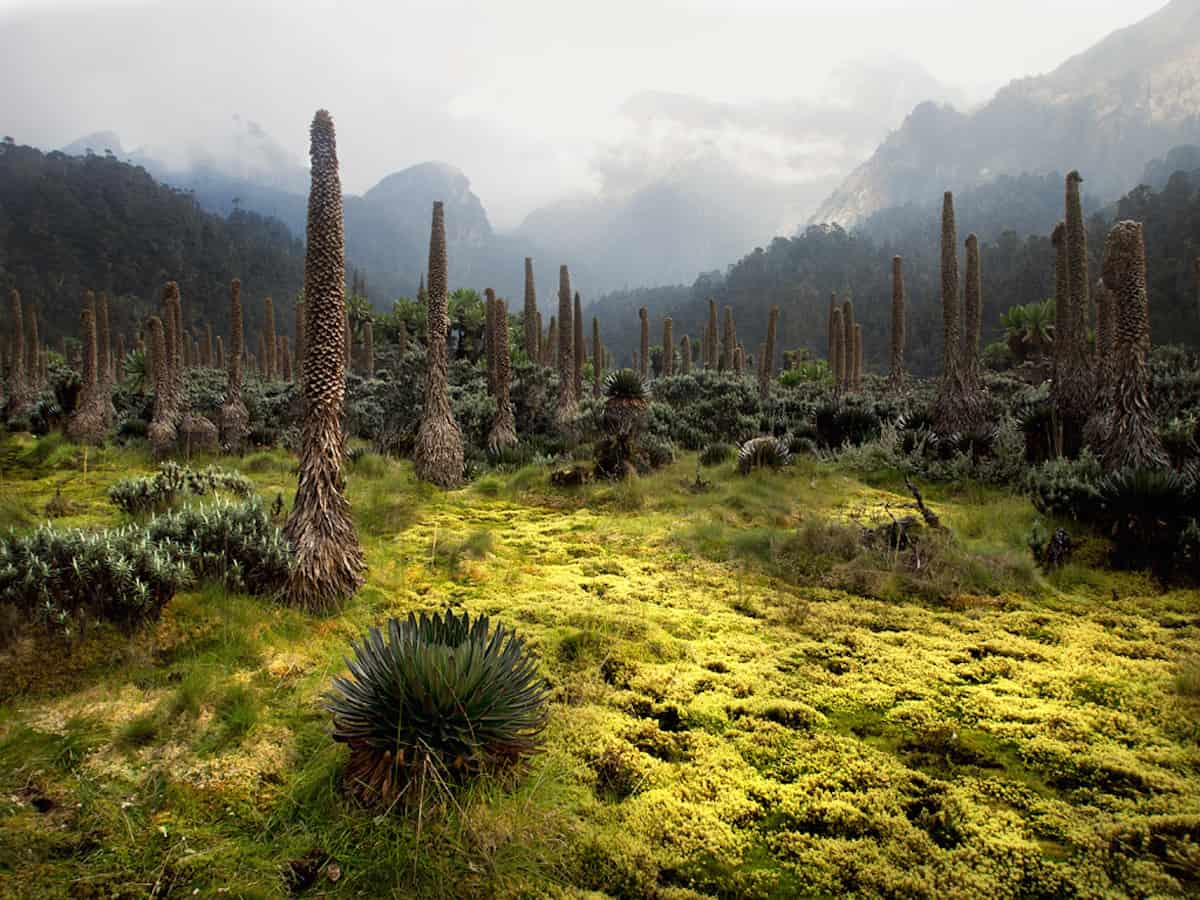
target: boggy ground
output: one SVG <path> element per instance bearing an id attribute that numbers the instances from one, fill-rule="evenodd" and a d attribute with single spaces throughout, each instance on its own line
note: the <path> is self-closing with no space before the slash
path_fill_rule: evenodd
<path id="1" fill-rule="evenodd" d="M 1030 567 L 1023 541 L 1035 514 L 1024 498 L 976 488 L 926 490 L 954 540 L 926 533 L 915 552 L 863 551 L 858 523 L 885 521 L 909 498 L 888 472 L 862 482 L 816 461 L 742 478 L 731 463 L 703 472 L 711 488 L 693 493 L 694 456 L 639 482 L 554 490 L 543 468 L 491 475 L 448 495 L 414 482 L 409 465 L 367 454 L 348 467 L 348 489 L 371 569 L 366 586 L 341 615 L 322 619 L 211 587 L 176 596 L 158 624 L 129 637 L 104 629 L 71 649 L 63 640 L 23 642 L 0 660 L 0 892 L 7 896 L 350 896 L 755 897 L 840 894 L 973 896 L 1180 895 L 1200 891 L 1200 597 L 1194 592 L 1163 593 L 1145 577 L 1098 572 L 1103 544 L 1085 540 L 1077 562 L 1048 581 Z M 554 698 L 545 748 L 523 771 L 424 799 L 419 809 L 383 815 L 351 806 L 338 787 L 345 749 L 332 743 L 319 701 L 354 638 L 386 616 L 450 606 L 513 624 L 539 655 Z M 153 468 L 139 451 L 92 451 L 85 480 L 79 448 L 25 443 L 0 452 L 4 519 L 21 528 L 37 520 L 59 484 L 70 515 L 58 522 L 93 527 L 122 521 L 103 494 L 113 480 Z M 294 459 L 279 451 L 237 461 L 269 500 L 292 497 Z"/>

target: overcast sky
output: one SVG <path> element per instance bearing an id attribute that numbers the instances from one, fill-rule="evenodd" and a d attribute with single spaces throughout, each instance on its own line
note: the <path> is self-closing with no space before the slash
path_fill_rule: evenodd
<path id="1" fill-rule="evenodd" d="M 1164 0 L 844 0 L 589 0 L 540 0 L 352 2 L 328 0 L 0 0 L 0 130 L 22 142 L 53 149 L 94 131 L 115 130 L 126 148 L 176 146 L 229 133 L 234 114 L 259 125 L 304 163 L 310 115 L 322 105 L 335 115 L 345 190 L 359 193 L 390 172 L 424 160 L 440 159 L 465 170 L 495 224 L 511 227 L 533 208 L 574 190 L 597 190 L 600 162 L 643 140 L 644 123 L 628 116 L 627 100 L 648 91 L 685 94 L 736 107 L 785 107 L 790 102 L 847 103 L 834 72 L 846 63 L 911 60 L 944 86 L 943 97 L 978 103 L 1012 78 L 1042 73 L 1119 27 L 1134 23 L 1164 5 Z"/>

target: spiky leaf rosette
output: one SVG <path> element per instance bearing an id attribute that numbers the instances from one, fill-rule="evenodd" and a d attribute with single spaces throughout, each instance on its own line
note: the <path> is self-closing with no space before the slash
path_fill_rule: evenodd
<path id="1" fill-rule="evenodd" d="M 390 806 L 407 793 L 410 798 L 421 794 L 409 789 L 431 775 L 437 780 L 459 780 L 482 770 L 508 766 L 536 750 L 548 718 L 547 703 L 548 689 L 523 641 L 500 623 L 493 628 L 487 617 L 474 619 L 449 612 L 391 619 L 381 628 L 372 628 L 353 648 L 354 660 L 347 660 L 350 677 L 338 677 L 324 699 L 324 708 L 333 715 L 333 739 L 348 744 L 352 752 L 345 773 L 347 790 L 364 803 Z"/>
<path id="2" fill-rule="evenodd" d="M 344 390 L 344 253 L 342 203 L 333 121 L 326 110 L 318 110 L 311 125 L 311 187 L 309 197 L 304 291 L 309 306 L 307 327 L 309 350 L 305 362 L 304 385 L 305 414 L 301 442 L 298 489 L 284 532 L 294 547 L 295 559 L 285 590 L 289 602 L 315 612 L 333 609 L 358 589 L 365 565 L 345 495 L 341 467 L 344 450 L 340 419 Z"/>
<path id="3" fill-rule="evenodd" d="M 638 432 L 643 425 L 648 405 L 646 386 L 641 376 L 633 369 L 621 369 L 612 372 L 606 377 L 604 387 L 606 401 L 603 416 L 603 426 L 606 433 L 615 437 L 628 437 Z"/>
<path id="4" fill-rule="evenodd" d="M 448 276 L 443 202 L 435 201 L 432 212 L 427 299 L 426 353 L 427 367 L 423 410 L 413 454 L 415 472 L 419 478 L 444 488 L 452 488 L 462 484 L 464 456 L 461 432 L 451 410 L 448 388 L 447 330 Z M 309 357 L 316 351 L 314 336 L 310 335 Z"/>
<path id="5" fill-rule="evenodd" d="M 743 474 L 747 474 L 752 470 L 765 467 L 777 469 L 787 465 L 791 462 L 790 450 L 785 442 L 773 436 L 763 436 L 748 440 L 739 447 L 738 460 L 739 471 Z"/>

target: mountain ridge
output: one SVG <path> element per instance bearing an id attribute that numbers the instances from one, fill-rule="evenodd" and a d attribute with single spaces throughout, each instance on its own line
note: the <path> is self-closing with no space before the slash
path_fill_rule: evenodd
<path id="1" fill-rule="evenodd" d="M 809 222 L 831 222 L 850 228 L 880 210 L 986 182 L 1000 175 L 1040 175 L 1074 168 L 1081 171 L 1095 192 L 1110 201 L 1132 186 L 1147 162 L 1172 147 L 1200 140 L 1200 10 L 1192 0 L 1174 0 L 1151 16 L 1110 34 L 1086 50 L 1068 59 L 1048 74 L 1017 79 L 1000 89 L 990 101 L 971 114 L 924 103 L 828 196 Z"/>

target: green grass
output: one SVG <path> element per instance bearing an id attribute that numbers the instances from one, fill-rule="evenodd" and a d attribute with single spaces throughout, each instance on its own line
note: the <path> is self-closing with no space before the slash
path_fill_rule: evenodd
<path id="1" fill-rule="evenodd" d="M 1031 567 L 1024 541 L 1036 514 L 1024 498 L 992 488 L 930 486 L 924 493 L 950 533 L 920 532 L 918 557 L 865 546 L 863 530 L 909 513 L 907 490 L 893 472 L 857 477 L 805 458 L 785 471 L 739 475 L 731 463 L 704 469 L 710 488 L 694 493 L 695 453 L 647 477 L 557 490 L 539 466 L 489 473 L 461 491 L 443 492 L 415 482 L 409 465 L 366 453 L 347 468 L 347 492 L 370 568 L 365 588 L 336 615 L 316 617 L 210 586 L 172 599 L 160 622 L 129 637 L 101 627 L 83 644 L 35 640 L 0 657 L 6 699 L 0 706 L 0 895 L 66 897 L 83 890 L 98 896 L 288 896 L 282 870 L 315 852 L 340 867 L 336 883 L 323 868 L 307 896 L 493 897 L 918 895 L 1184 895 L 1200 889 L 1195 847 L 1200 837 L 1200 621 L 1195 591 L 1161 592 L 1145 574 L 1104 572 L 1102 538 L 1080 534 L 1078 560 L 1048 577 Z M 553 696 L 544 749 L 521 770 L 432 795 L 391 814 L 357 808 L 340 790 L 348 750 L 332 742 L 321 699 L 357 637 L 389 616 L 449 607 L 490 616 L 517 629 L 538 655 Z M 118 521 L 103 492 L 115 479 L 155 469 L 141 449 L 92 451 L 84 479 L 79 450 L 61 441 L 36 448 L 27 440 L 7 444 L 3 472 L 11 509 L 40 511 L 60 483 L 75 508 L 60 522 L 102 528 Z M 265 499 L 294 495 L 294 457 L 274 450 L 219 463 L 246 472 Z"/>

